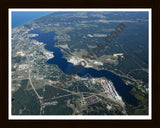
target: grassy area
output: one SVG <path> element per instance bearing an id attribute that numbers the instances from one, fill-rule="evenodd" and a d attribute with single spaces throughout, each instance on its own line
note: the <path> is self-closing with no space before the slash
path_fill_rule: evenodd
<path id="1" fill-rule="evenodd" d="M 28 83 L 28 80 L 22 80 L 21 84 L 22 86 L 14 93 L 12 97 L 14 100 L 12 102 L 12 114 L 15 115 L 39 115 L 40 107 L 39 102 L 35 93 L 33 90 L 28 91 L 27 89 L 26 91 L 26 87 Z"/>
<path id="2" fill-rule="evenodd" d="M 131 91 L 131 94 L 135 96 L 134 97 L 138 100 L 138 106 L 133 106 L 129 104 L 127 104 L 127 110 L 128 114 L 135 115 L 147 115 L 148 113 L 148 96 L 142 92 L 138 89 L 139 88 L 133 87 Z"/>

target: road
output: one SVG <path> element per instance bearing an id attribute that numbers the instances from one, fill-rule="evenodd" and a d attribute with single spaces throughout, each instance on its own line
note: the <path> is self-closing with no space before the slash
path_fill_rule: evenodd
<path id="1" fill-rule="evenodd" d="M 28 63 L 29 66 L 28 71 L 29 77 L 28 78 L 30 83 L 32 87 L 32 88 L 37 96 L 41 104 L 41 101 L 42 97 L 38 94 L 32 82 L 30 72 L 30 64 L 28 55 L 27 55 L 25 52 Z"/>

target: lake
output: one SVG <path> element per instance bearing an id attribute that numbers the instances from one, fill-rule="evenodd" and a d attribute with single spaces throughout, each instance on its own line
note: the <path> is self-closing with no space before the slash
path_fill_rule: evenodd
<path id="1" fill-rule="evenodd" d="M 36 19 L 43 16 L 53 12 L 52 10 L 52 12 L 46 11 L 48 12 L 44 11 L 46 12 L 40 12 L 36 11 L 38 12 L 32 11 L 12 11 L 12 28 L 15 28 L 25 24 L 26 23 L 27 23 Z"/>
<path id="2" fill-rule="evenodd" d="M 45 48 L 46 49 L 49 51 L 55 52 L 53 53 L 55 56 L 47 61 L 50 64 L 54 64 L 58 66 L 64 73 L 69 74 L 70 74 L 70 71 L 76 66 L 66 60 L 67 59 L 63 58 L 63 54 L 58 47 L 54 47 L 54 45 L 56 42 L 57 41 L 53 39 L 55 35 L 55 33 L 53 32 L 46 33 L 41 31 L 40 29 L 33 29 L 35 30 L 31 30 L 29 33 L 39 34 L 39 36 L 34 37 L 30 38 L 38 41 L 41 42 L 43 42 L 45 45 L 46 43 Z M 138 102 L 136 98 L 132 95 L 130 93 L 131 88 L 132 90 L 132 86 L 131 85 L 127 85 L 123 82 L 121 78 L 115 74 L 109 71 L 105 70 L 99 70 L 99 71 L 95 69 L 91 68 L 87 68 L 85 67 L 77 74 L 78 76 L 83 77 L 87 74 L 89 74 L 93 77 L 97 78 L 104 77 L 111 80 L 113 83 L 117 92 L 118 92 L 120 96 L 122 96 L 123 101 L 124 101 L 129 104 L 136 105 L 138 104 Z"/>

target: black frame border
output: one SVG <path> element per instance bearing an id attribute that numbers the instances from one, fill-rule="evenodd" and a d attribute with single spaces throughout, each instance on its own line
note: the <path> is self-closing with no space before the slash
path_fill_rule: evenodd
<path id="1" fill-rule="evenodd" d="M 159 94 L 160 89 L 159 84 L 160 86 L 159 74 L 160 70 L 159 66 L 159 60 L 160 56 L 159 51 L 159 43 L 160 38 L 158 35 L 160 24 L 159 26 L 160 20 L 160 2 L 157 0 L 133 0 L 131 1 L 123 0 L 72 0 L 68 1 L 64 0 L 44 0 L 46 1 L 38 0 L 2 0 L 1 4 L 0 13 L 1 20 L 0 21 L 1 35 L 0 50 L 1 54 L 0 71 L 1 80 L 0 87 L 0 120 L 3 127 L 16 127 L 14 128 L 24 127 L 28 128 L 33 127 L 37 127 L 41 128 L 43 127 L 47 128 L 52 127 L 77 127 L 75 128 L 84 127 L 90 127 L 94 128 L 99 127 L 127 127 L 152 128 L 156 128 L 160 126 L 160 92 Z M 11 8 L 151 8 L 152 10 L 152 120 L 42 120 L 8 120 L 8 9 Z"/>

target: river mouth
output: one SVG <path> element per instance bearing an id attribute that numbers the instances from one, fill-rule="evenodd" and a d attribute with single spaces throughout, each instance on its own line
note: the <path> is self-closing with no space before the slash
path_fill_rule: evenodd
<path id="1" fill-rule="evenodd" d="M 50 32 L 46 33 L 42 31 L 41 30 L 40 28 L 36 28 L 36 29 L 30 31 L 29 34 L 38 34 L 39 36 L 29 38 L 36 40 L 45 44 L 45 49 L 47 49 L 49 51 L 53 52 L 54 57 L 48 60 L 47 62 L 50 64 L 54 64 L 58 66 L 64 73 L 69 74 L 70 74 L 70 71 L 74 69 L 75 65 L 74 65 L 66 60 L 65 58 L 62 58 L 63 55 L 60 49 L 56 47 L 54 47 L 54 45 L 56 42 L 56 40 L 54 40 L 55 32 Z M 97 70 L 92 68 L 88 68 L 84 67 L 81 71 L 77 73 L 78 76 L 83 77 L 87 74 L 89 74 L 93 77 L 97 78 L 104 77 L 111 80 L 114 85 L 115 88 L 118 93 L 122 98 L 125 103 L 130 104 L 136 106 L 138 105 L 138 101 L 130 92 L 133 87 L 130 85 L 126 85 L 122 80 L 120 77 L 109 71 L 105 70 Z"/>

